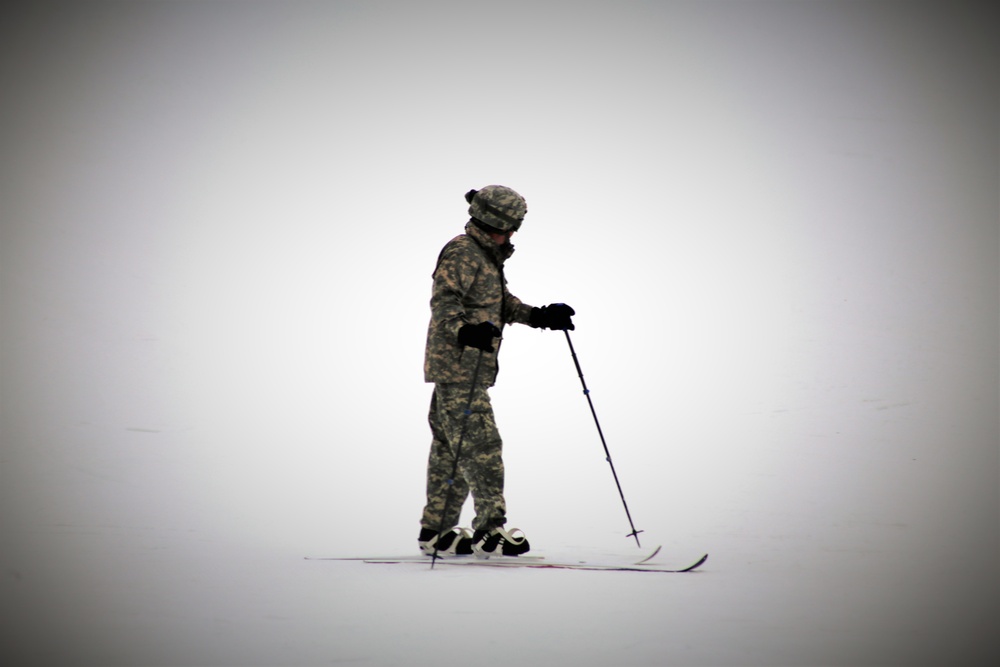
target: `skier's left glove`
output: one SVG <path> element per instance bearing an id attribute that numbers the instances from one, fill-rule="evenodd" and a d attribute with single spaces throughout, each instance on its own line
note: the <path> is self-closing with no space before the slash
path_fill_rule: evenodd
<path id="1" fill-rule="evenodd" d="M 576 330 L 570 316 L 576 315 L 574 309 L 567 305 L 562 303 L 557 303 L 537 308 L 532 308 L 529 317 L 529 326 L 536 328 L 544 328 L 558 330 Z"/>

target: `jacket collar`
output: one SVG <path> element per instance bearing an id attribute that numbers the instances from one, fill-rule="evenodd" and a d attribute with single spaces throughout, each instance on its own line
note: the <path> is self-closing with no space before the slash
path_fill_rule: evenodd
<path id="1" fill-rule="evenodd" d="M 470 220 L 465 227 L 465 233 L 476 241 L 478 245 L 482 248 L 487 255 L 498 267 L 502 267 L 504 263 L 514 252 L 514 246 L 509 241 L 503 245 L 497 245 L 489 234 L 482 230 Z"/>

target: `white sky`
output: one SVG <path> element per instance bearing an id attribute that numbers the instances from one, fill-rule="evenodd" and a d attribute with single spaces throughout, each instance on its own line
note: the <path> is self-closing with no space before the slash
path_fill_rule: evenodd
<path id="1" fill-rule="evenodd" d="M 995 580 L 1000 526 L 998 396 L 998 59 L 988 22 L 975 4 L 806 2 L 418 3 L 81 2 L 7 10 L 0 33 L 0 146 L 0 537 L 4 567 L 23 570 L 35 536 L 81 531 L 106 540 L 128 530 L 193 532 L 244 549 L 278 545 L 295 552 L 411 548 L 421 508 L 430 388 L 421 379 L 433 260 L 467 218 L 463 192 L 493 182 L 524 194 L 530 209 L 507 272 L 511 290 L 533 306 L 564 300 L 578 310 L 574 341 L 634 518 L 651 543 L 733 549 L 788 535 L 842 547 L 863 534 L 886 552 L 928 554 L 903 570 L 919 578 L 936 558 L 964 551 Z M 628 527 L 562 335 L 519 327 L 507 331 L 494 403 L 506 447 L 509 516 L 539 544 L 617 543 Z"/>

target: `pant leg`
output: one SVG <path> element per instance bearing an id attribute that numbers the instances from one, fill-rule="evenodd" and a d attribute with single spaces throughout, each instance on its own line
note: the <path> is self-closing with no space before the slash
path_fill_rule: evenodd
<path id="1" fill-rule="evenodd" d="M 441 385 L 436 385 L 432 396 L 428 416 L 428 420 L 432 434 L 432 441 L 428 458 L 426 486 L 426 503 L 421 521 L 421 526 L 436 531 L 446 532 L 458 524 L 462 508 L 469 492 L 469 487 L 459 468 L 452 479 L 455 458 L 449 436 L 451 419 L 440 404 Z"/>
<path id="2" fill-rule="evenodd" d="M 506 510 L 504 495 L 504 467 L 502 459 L 502 441 L 498 431 L 487 387 L 478 384 L 474 389 L 468 385 L 438 385 L 436 389 L 439 416 L 446 425 L 444 430 L 453 453 L 461 439 L 461 450 L 459 460 L 459 471 L 473 497 L 475 514 L 472 524 L 473 529 L 487 529 L 505 524 Z M 465 415 L 466 405 L 470 406 L 470 413 Z M 470 389 L 473 401 L 469 404 Z"/>

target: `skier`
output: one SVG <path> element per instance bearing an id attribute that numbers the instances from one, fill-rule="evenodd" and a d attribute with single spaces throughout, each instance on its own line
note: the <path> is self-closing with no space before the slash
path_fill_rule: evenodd
<path id="1" fill-rule="evenodd" d="M 528 541 L 520 530 L 507 531 L 501 439 L 495 422 L 488 390 L 494 384 L 498 369 L 497 357 L 504 325 L 513 323 L 558 330 L 573 330 L 572 307 L 559 303 L 537 308 L 523 303 L 508 291 L 503 273 L 504 264 L 514 251 L 510 238 L 520 227 L 527 211 L 525 199 L 507 186 L 491 185 L 466 193 L 470 217 L 464 232 L 443 247 L 435 267 L 424 369 L 426 382 L 435 384 L 428 416 L 432 437 L 427 470 L 426 502 L 421 521 L 419 547 L 427 554 L 450 555 L 463 554 L 515 556 L 529 551 Z M 472 530 L 456 527 L 465 501 L 471 490 L 474 503 Z"/>

